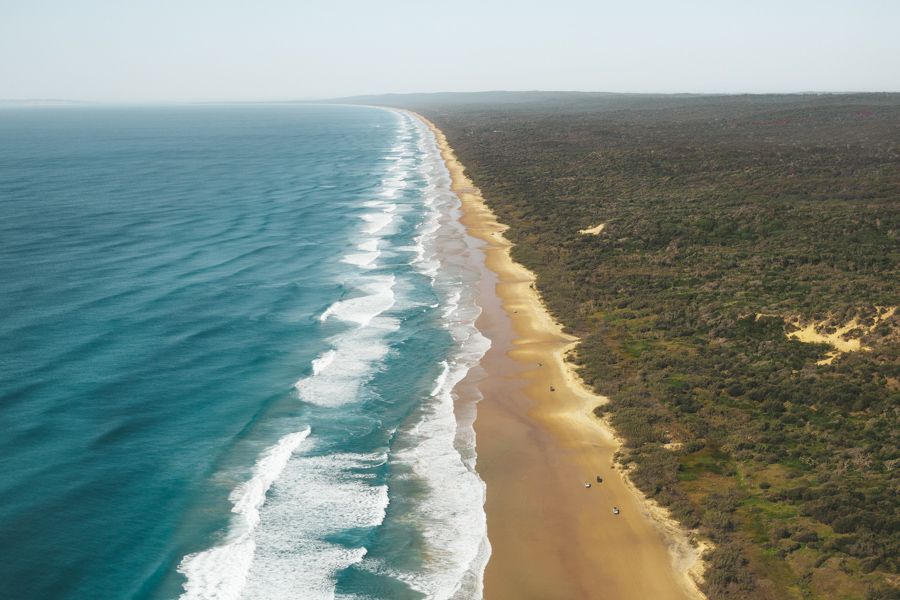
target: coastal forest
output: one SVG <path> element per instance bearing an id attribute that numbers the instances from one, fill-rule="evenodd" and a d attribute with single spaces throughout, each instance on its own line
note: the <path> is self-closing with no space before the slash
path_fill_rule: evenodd
<path id="1" fill-rule="evenodd" d="M 441 128 L 515 244 L 512 256 L 537 274 L 539 291 L 553 314 L 582 341 L 572 357 L 585 381 L 611 400 L 594 411 L 613 426 L 625 442 L 617 458 L 635 484 L 708 542 L 704 590 L 711 600 L 900 599 L 900 449 L 900 355 L 898 281 L 900 221 L 900 94 L 715 96 L 548 93 L 489 93 L 408 96 L 370 100 L 419 111 Z"/>

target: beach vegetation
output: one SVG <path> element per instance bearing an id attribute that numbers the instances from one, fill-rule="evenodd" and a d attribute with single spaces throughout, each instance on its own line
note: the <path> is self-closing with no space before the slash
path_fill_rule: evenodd
<path id="1" fill-rule="evenodd" d="M 777 96 L 651 96 L 577 95 L 463 104 L 424 102 L 413 106 L 440 126 L 514 243 L 513 257 L 538 274 L 538 288 L 554 315 L 582 340 L 572 359 L 585 381 L 612 401 L 594 411 L 613 425 L 625 443 L 617 457 L 637 486 L 712 543 L 704 587 L 710 599 L 897 599 L 900 576 L 900 320 L 885 308 L 897 306 L 900 247 L 900 94 Z M 837 332 L 860 343 L 858 351 L 836 351 L 832 344 L 815 342 Z M 811 322 L 822 336 L 806 342 L 789 335 Z M 581 233 L 603 222 L 600 236 Z"/>

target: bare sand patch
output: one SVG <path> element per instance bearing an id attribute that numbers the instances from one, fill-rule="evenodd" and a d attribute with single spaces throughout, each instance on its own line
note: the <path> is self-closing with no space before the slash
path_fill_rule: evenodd
<path id="1" fill-rule="evenodd" d="M 605 227 L 606 223 L 602 223 L 593 227 L 580 230 L 579 229 L 579 233 L 583 235 L 597 235 L 601 234 Z"/>
<path id="2" fill-rule="evenodd" d="M 798 329 L 785 333 L 789 337 L 804 343 L 826 344 L 833 348 L 823 359 L 816 361 L 818 365 L 829 365 L 839 356 L 844 353 L 862 351 L 871 351 L 870 347 L 862 345 L 862 338 L 866 335 L 870 334 L 884 321 L 893 316 L 896 311 L 897 307 L 876 307 L 877 314 L 870 325 L 862 324 L 857 316 L 843 324 L 835 324 L 832 319 L 804 323 L 798 318 L 790 324 Z"/>

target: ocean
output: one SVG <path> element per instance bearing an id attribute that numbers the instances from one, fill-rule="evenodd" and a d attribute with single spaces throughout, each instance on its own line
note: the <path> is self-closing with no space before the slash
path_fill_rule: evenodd
<path id="1" fill-rule="evenodd" d="M 479 247 L 458 222 L 459 203 L 430 132 L 407 113 L 368 107 L 313 105 L 201 105 L 161 107 L 63 107 L 0 110 L 0 457 L 0 589 L 4 598 L 29 599 L 169 599 L 480 598 L 483 569 L 490 553 L 472 427 L 476 397 L 458 397 L 453 388 L 478 362 L 490 343 L 475 329 Z"/>

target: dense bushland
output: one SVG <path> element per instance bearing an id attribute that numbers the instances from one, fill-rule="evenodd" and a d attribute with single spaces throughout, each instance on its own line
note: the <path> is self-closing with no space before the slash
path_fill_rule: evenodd
<path id="1" fill-rule="evenodd" d="M 499 94 L 484 100 L 438 97 L 394 101 L 424 113 L 441 127 L 490 205 L 510 228 L 515 258 L 538 273 L 540 290 L 553 312 L 583 341 L 574 357 L 585 379 L 613 401 L 595 412 L 613 423 L 626 441 L 619 457 L 638 486 L 714 542 L 706 584 L 710 599 L 897 598 L 900 539 L 897 466 L 900 455 L 900 344 L 897 315 L 860 336 L 870 351 L 843 354 L 830 365 L 817 364 L 830 348 L 786 338 L 794 321 L 828 320 L 837 325 L 857 316 L 863 326 L 872 324 L 878 306 L 896 306 L 900 219 L 900 95 L 771 96 L 728 97 Z M 582 235 L 578 230 L 606 223 L 600 236 Z"/>

